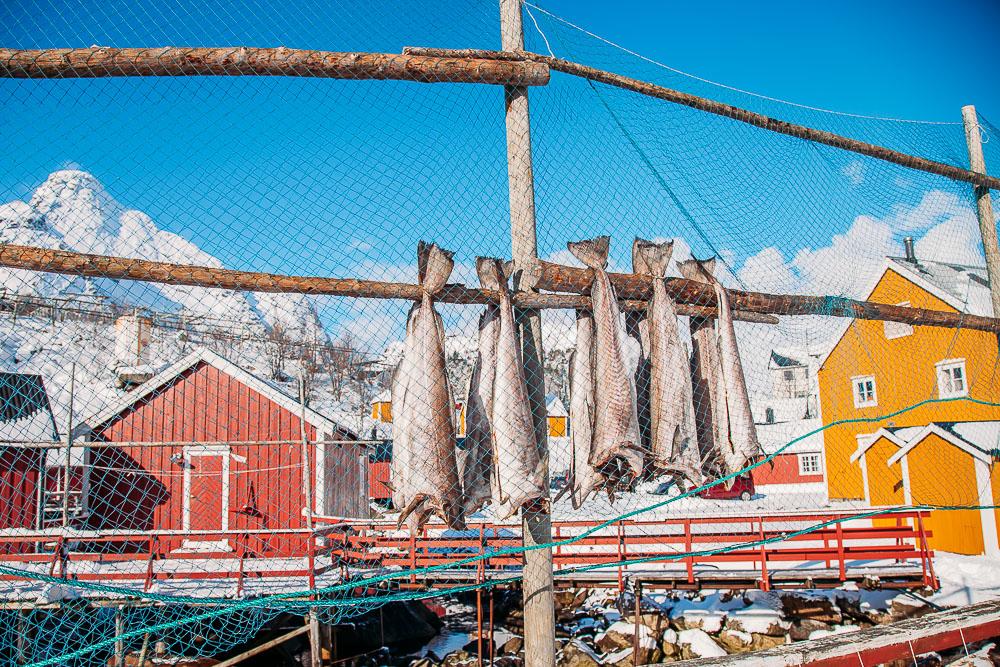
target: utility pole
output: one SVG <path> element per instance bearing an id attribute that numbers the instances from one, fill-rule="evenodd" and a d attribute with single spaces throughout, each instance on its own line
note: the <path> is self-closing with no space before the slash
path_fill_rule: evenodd
<path id="1" fill-rule="evenodd" d="M 505 86 L 506 129 L 512 250 L 515 269 L 515 287 L 524 290 L 535 290 L 537 245 L 528 95 L 526 86 Z M 522 508 L 523 560 L 524 645 L 526 667 L 552 667 L 555 663 L 555 638 L 552 547 L 536 548 L 551 543 L 551 510 L 547 497 L 540 505 Z M 528 391 L 533 413 L 536 438 L 544 468 L 544 488 L 549 489 L 548 458 L 540 316 L 538 309 L 521 312 L 520 325 Z M 501 45 L 504 51 L 516 52 L 525 50 L 520 0 L 500 0 Z"/>
<path id="2" fill-rule="evenodd" d="M 974 186 L 974 191 L 977 202 L 977 213 L 984 251 L 993 307 L 993 317 L 1000 318 L 1000 249 L 998 245 L 997 227 L 991 200 L 990 188 L 982 186 Z M 982 174 L 987 174 L 978 120 L 975 108 L 972 104 L 962 108 L 962 112 L 968 149 L 971 171 Z"/>

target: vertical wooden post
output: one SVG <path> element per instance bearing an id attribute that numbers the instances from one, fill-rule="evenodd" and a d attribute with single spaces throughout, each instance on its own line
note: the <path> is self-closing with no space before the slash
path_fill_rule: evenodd
<path id="1" fill-rule="evenodd" d="M 300 423 L 301 455 L 303 470 L 302 474 L 305 506 L 305 516 L 306 524 L 309 531 L 307 541 L 308 580 L 310 589 L 315 589 L 315 552 L 314 543 L 315 537 L 313 533 L 314 526 L 313 515 L 314 510 L 312 488 L 312 472 L 310 464 L 308 432 L 306 425 L 305 386 L 304 376 L 300 372 L 299 379 Z M 319 622 L 315 607 L 310 607 L 308 615 L 311 667 L 320 667 L 322 663 L 322 643 Z M 315 600 L 314 594 L 310 593 L 309 600 Z"/>
<path id="2" fill-rule="evenodd" d="M 114 646 L 114 667 L 124 667 L 125 661 L 125 645 L 124 640 L 120 638 L 124 633 L 124 617 L 123 619 L 124 605 L 119 605 L 115 611 L 115 628 L 116 640 Z"/>
<path id="3" fill-rule="evenodd" d="M 992 205 L 990 188 L 975 185 L 974 192 L 977 203 L 977 212 L 990 287 L 994 317 L 1000 317 L 1000 249 L 998 245 L 997 227 Z M 986 169 L 977 115 L 974 105 L 969 105 L 962 108 L 963 117 L 971 171 L 986 175 Z"/>
<path id="4" fill-rule="evenodd" d="M 62 526 L 64 530 L 69 527 L 69 492 L 71 480 L 71 472 L 72 466 L 71 455 L 72 439 L 75 384 L 75 361 L 70 368 L 70 383 L 66 425 L 65 462 L 63 481 L 62 500 Z"/>
<path id="5" fill-rule="evenodd" d="M 526 87 L 505 86 L 506 129 L 512 252 L 518 289 L 529 290 L 535 287 L 537 245 L 528 95 Z M 550 506 L 548 500 L 542 504 L 521 510 L 523 543 L 528 550 L 524 553 L 523 584 L 525 667 L 552 667 L 555 663 L 555 637 L 552 548 L 536 548 L 551 543 L 551 523 Z M 544 472 L 544 487 L 548 489 L 548 461 L 540 314 L 537 310 L 523 312 L 520 321 L 528 388 L 533 410 L 537 442 L 542 456 Z M 524 47 L 521 0 L 500 0 L 501 45 L 504 51 L 522 51 Z"/>

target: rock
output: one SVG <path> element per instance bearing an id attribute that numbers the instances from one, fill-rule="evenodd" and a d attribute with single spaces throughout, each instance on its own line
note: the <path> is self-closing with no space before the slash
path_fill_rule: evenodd
<path id="1" fill-rule="evenodd" d="M 838 624 L 842 622 L 843 615 L 838 607 L 827 597 L 813 596 L 804 596 L 793 594 L 782 594 L 781 599 L 783 615 L 790 620 L 814 620 L 829 624 Z"/>
<path id="2" fill-rule="evenodd" d="M 930 606 L 902 596 L 899 596 L 890 602 L 889 611 L 893 621 L 919 617 L 931 612 L 932 610 Z"/>
<path id="3" fill-rule="evenodd" d="M 522 637 L 515 636 L 510 639 L 500 647 L 499 652 L 501 654 L 518 655 L 522 650 L 524 645 L 524 641 Z"/>
<path id="4" fill-rule="evenodd" d="M 597 648 L 606 653 L 612 653 L 627 647 L 631 647 L 633 644 L 632 636 L 624 634 L 616 630 L 610 629 L 609 630 L 596 636 L 595 639 L 595 644 Z M 619 624 L 616 624 L 611 627 L 613 628 Z"/>
<path id="5" fill-rule="evenodd" d="M 785 635 L 775 636 L 767 634 L 751 633 L 752 642 L 748 650 L 755 651 L 764 650 L 776 647 L 787 643 L 787 638 Z"/>
<path id="6" fill-rule="evenodd" d="M 749 633 L 737 630 L 727 629 L 723 629 L 715 640 L 729 653 L 741 653 L 749 651 L 753 643 L 753 636 Z"/>
<path id="7" fill-rule="evenodd" d="M 681 655 L 681 648 L 679 645 L 679 637 L 677 632 L 672 629 L 667 629 L 663 634 L 661 641 L 661 652 L 664 660 L 679 660 Z"/>
<path id="8" fill-rule="evenodd" d="M 831 629 L 831 625 L 820 621 L 806 619 L 804 620 L 796 621 L 789 630 L 789 637 L 794 641 L 803 641 L 807 640 L 812 632 L 819 630 L 827 631 Z"/>
<path id="9" fill-rule="evenodd" d="M 456 651 L 449 654 L 442 660 L 441 667 L 466 667 L 477 664 L 478 661 L 476 656 L 474 656 L 463 650 L 461 651 Z"/>
<path id="10" fill-rule="evenodd" d="M 691 629 L 680 632 L 678 636 L 678 642 L 681 648 L 681 659 L 688 659 L 702 657 L 722 657 L 728 654 L 709 634 L 699 629 Z"/>
<path id="11" fill-rule="evenodd" d="M 491 653 L 495 654 L 496 649 L 495 642 L 491 650 L 489 637 L 485 636 L 482 639 L 482 653 L 484 657 L 490 655 Z M 478 656 L 478 641 L 474 638 L 464 646 L 462 650 L 469 653 L 474 656 Z"/>
<path id="12" fill-rule="evenodd" d="M 601 663 L 599 657 L 588 647 L 578 640 L 572 640 L 559 652 L 556 663 L 558 667 L 599 667 Z"/>
<path id="13" fill-rule="evenodd" d="M 410 662 L 409 667 L 434 667 L 439 663 L 429 658 L 426 657 Z"/>

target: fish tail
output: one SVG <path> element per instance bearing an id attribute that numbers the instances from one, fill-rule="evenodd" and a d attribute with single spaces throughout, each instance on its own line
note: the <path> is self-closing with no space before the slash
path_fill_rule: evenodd
<path id="1" fill-rule="evenodd" d="M 678 263 L 678 269 L 683 277 L 694 281 L 713 283 L 716 281 L 714 274 L 716 263 L 716 258 L 712 257 L 704 260 L 700 260 L 695 258 Z"/>
<path id="2" fill-rule="evenodd" d="M 672 257 L 674 240 L 658 243 L 643 240 L 637 238 L 634 243 L 633 250 L 633 264 L 635 268 L 635 257 L 638 256 L 644 273 L 659 278 L 665 277 Z M 640 271 L 633 269 L 636 273 Z"/>
<path id="3" fill-rule="evenodd" d="M 454 267 L 453 253 L 441 248 L 436 244 L 419 241 L 418 246 L 418 278 L 423 289 L 428 295 L 434 295 L 444 287 Z"/>
<path id="4" fill-rule="evenodd" d="M 610 246 L 610 236 L 601 236 L 591 240 L 585 240 L 567 243 L 568 250 L 579 260 L 589 268 L 594 269 L 604 269 L 607 265 Z"/>
<path id="5" fill-rule="evenodd" d="M 495 290 L 499 290 L 501 282 L 505 282 L 502 277 L 502 270 L 499 260 L 487 257 L 477 257 L 476 262 L 476 268 L 481 287 L 485 289 Z"/>

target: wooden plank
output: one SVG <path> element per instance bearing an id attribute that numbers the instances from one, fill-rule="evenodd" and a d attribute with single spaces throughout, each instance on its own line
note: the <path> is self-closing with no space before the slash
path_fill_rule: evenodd
<path id="1" fill-rule="evenodd" d="M 546 85 L 549 79 L 548 65 L 523 61 L 409 55 L 405 54 L 335 52 L 278 48 L 227 47 L 223 48 L 181 47 L 129 48 L 90 47 L 31 50 L 0 48 L 0 78 L 72 78 L 160 76 L 285 76 L 364 80 L 401 80 L 428 83 L 470 83 L 527 86 Z"/>
<path id="2" fill-rule="evenodd" d="M 787 316 L 798 315 L 817 315 L 900 322 L 914 325 L 937 326 L 980 330 L 1000 333 L 1000 319 L 960 313 L 914 308 L 832 296 L 778 295 L 729 289 L 733 307 L 743 311 Z M 592 270 L 566 266 L 540 260 L 538 264 L 538 288 L 559 292 L 588 293 L 593 279 Z M 715 308 L 716 302 L 713 288 L 708 284 L 681 278 L 668 278 L 667 291 L 678 303 L 691 304 Z M 634 274 L 608 273 L 620 299 L 648 300 L 651 296 L 651 277 Z"/>
<path id="3" fill-rule="evenodd" d="M 345 278 L 290 276 L 96 255 L 10 244 L 0 247 L 0 266 L 53 273 L 262 292 L 328 295 L 362 298 L 419 300 L 422 294 L 418 285 Z M 1000 333 L 1000 319 L 967 314 L 906 307 L 830 296 L 782 295 L 730 290 L 737 319 L 741 319 L 740 313 L 771 315 L 817 315 L 901 322 L 906 324 L 978 330 Z M 589 297 L 583 296 L 588 290 L 593 277 L 589 270 L 538 261 L 538 288 L 577 293 L 572 295 L 520 293 L 515 296 L 515 304 L 520 308 L 589 308 Z M 679 303 L 681 314 L 712 314 L 715 310 L 714 290 L 704 284 L 679 278 L 670 278 L 667 290 Z M 648 300 L 651 291 L 649 278 L 639 275 L 611 273 L 610 277 L 625 304 Z M 498 297 L 495 291 L 450 284 L 435 299 L 443 303 L 480 304 L 496 302 Z M 698 307 L 700 311 L 684 311 L 684 307 Z"/>
<path id="4" fill-rule="evenodd" d="M 773 118 L 738 107 L 562 59 L 523 51 L 519 54 L 527 60 L 547 64 L 550 69 L 651 97 L 725 117 L 770 131 L 834 147 L 910 168 L 995 190 L 1000 190 L 1000 178 L 907 154 L 884 147 Z M 406 47 L 403 53 L 413 55 L 454 55 L 459 52 L 463 57 L 510 59 L 496 51 L 465 49 L 457 51 L 436 48 Z"/>
<path id="5" fill-rule="evenodd" d="M 307 624 L 279 636 L 244 652 L 217 663 L 215 667 L 230 667 L 239 664 L 272 648 L 310 631 L 311 626 Z"/>
<path id="6" fill-rule="evenodd" d="M 769 650 L 723 657 L 688 660 L 674 663 L 679 666 L 720 667 L 746 666 L 763 667 L 794 665 L 808 665 L 812 667 L 838 667 L 842 665 L 871 665 L 884 663 L 899 659 L 912 660 L 911 656 L 951 648 L 1000 635 L 1000 600 L 991 600 L 983 603 L 932 613 L 916 619 L 910 619 L 887 625 L 873 627 L 856 632 L 785 645 Z"/>

